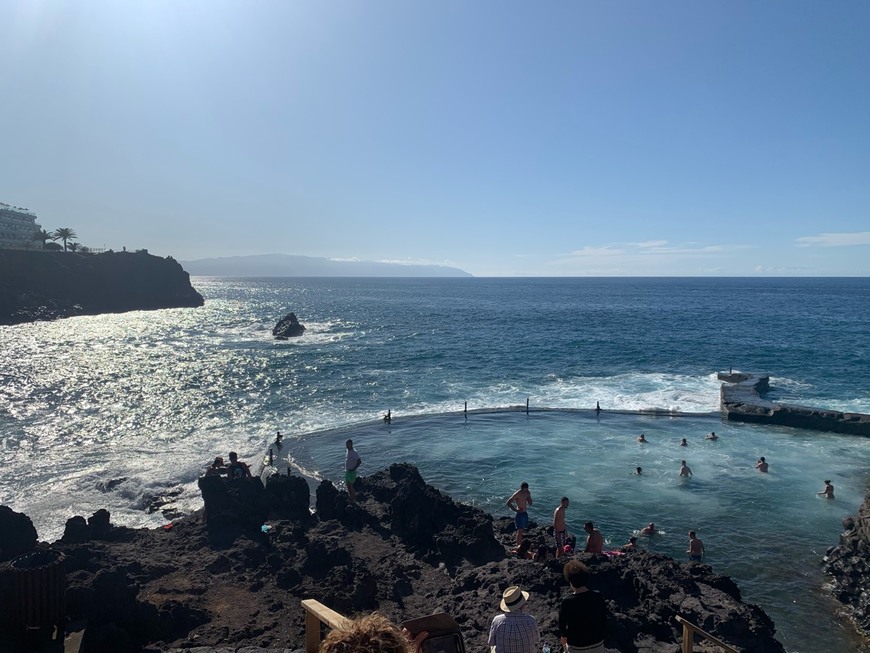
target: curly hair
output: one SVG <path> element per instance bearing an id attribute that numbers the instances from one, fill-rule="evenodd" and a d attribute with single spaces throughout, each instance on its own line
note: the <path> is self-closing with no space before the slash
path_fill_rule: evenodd
<path id="1" fill-rule="evenodd" d="M 319 653 L 411 653 L 411 646 L 399 628 L 384 616 L 376 612 L 366 616 L 352 620 L 348 627 L 331 630 L 321 644 Z"/>

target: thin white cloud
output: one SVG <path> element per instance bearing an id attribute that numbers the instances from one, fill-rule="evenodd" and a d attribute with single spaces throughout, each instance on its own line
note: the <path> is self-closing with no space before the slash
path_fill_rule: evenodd
<path id="1" fill-rule="evenodd" d="M 714 255 L 732 251 L 751 248 L 751 246 L 743 245 L 698 245 L 694 243 L 672 244 L 665 240 L 651 240 L 649 241 L 608 245 L 599 247 L 587 246 L 569 253 L 566 258 L 597 258 L 622 256 L 627 257 L 651 257 L 655 256 L 674 257 L 681 256 L 685 257 Z"/>
<path id="2" fill-rule="evenodd" d="M 870 231 L 865 232 L 825 233 L 814 236 L 801 237 L 796 239 L 796 246 L 803 247 L 819 246 L 826 247 L 864 245 L 870 245 Z"/>
<path id="3" fill-rule="evenodd" d="M 624 255 L 627 253 L 624 249 L 619 249 L 608 246 L 602 247 L 596 247 L 586 246 L 581 249 L 572 251 L 569 255 L 571 257 L 593 257 L 616 256 Z"/>

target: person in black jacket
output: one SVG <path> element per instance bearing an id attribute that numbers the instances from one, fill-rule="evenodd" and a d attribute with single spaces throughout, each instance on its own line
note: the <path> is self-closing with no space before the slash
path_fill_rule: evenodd
<path id="1" fill-rule="evenodd" d="M 567 648 L 568 653 L 604 653 L 604 638 L 606 629 L 607 613 L 605 601 L 599 593 L 588 589 L 586 585 L 588 577 L 588 568 L 577 560 L 570 560 L 563 568 L 565 577 L 571 588 L 571 595 L 563 599 L 559 613 L 559 629 L 562 646 Z"/>

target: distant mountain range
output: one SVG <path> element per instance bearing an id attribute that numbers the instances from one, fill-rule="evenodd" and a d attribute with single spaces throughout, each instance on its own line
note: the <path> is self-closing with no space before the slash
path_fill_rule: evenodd
<path id="1" fill-rule="evenodd" d="M 473 275 L 457 268 L 435 265 L 422 265 L 365 261 L 352 261 L 294 255 L 277 254 L 211 258 L 188 261 L 179 261 L 186 272 L 193 276 L 251 277 L 472 277 Z"/>

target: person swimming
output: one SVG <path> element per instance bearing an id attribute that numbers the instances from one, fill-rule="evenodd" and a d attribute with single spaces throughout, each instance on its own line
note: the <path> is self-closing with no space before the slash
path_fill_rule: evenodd
<path id="1" fill-rule="evenodd" d="M 642 475 L 642 467 L 638 466 L 635 471 L 634 474 L 639 476 Z"/>
<path id="2" fill-rule="evenodd" d="M 825 480 L 824 483 L 825 485 L 822 491 L 817 493 L 818 496 L 824 496 L 829 499 L 835 499 L 834 492 L 834 487 L 830 480 Z"/>
<path id="3" fill-rule="evenodd" d="M 704 438 L 707 440 L 711 440 L 714 441 L 718 439 L 718 436 L 714 433 L 716 432 L 712 432 Z"/>
<path id="4" fill-rule="evenodd" d="M 657 530 L 654 523 L 651 522 L 641 530 L 640 533 L 642 535 L 653 535 L 657 533 Z"/>
<path id="5" fill-rule="evenodd" d="M 639 443 L 648 443 L 648 440 L 646 440 L 645 435 L 642 433 L 638 436 L 637 441 Z"/>

